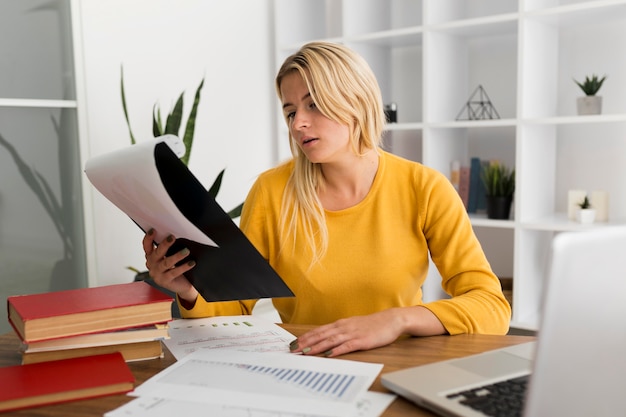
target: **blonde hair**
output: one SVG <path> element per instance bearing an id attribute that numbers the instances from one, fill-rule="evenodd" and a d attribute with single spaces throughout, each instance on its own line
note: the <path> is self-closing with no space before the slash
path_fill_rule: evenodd
<path id="1" fill-rule="evenodd" d="M 362 57 L 345 46 L 326 42 L 312 42 L 304 45 L 295 53 L 287 58 L 277 73 L 275 85 L 278 96 L 282 102 L 281 84 L 285 76 L 297 71 L 306 83 L 310 94 L 316 106 L 323 115 L 336 122 L 350 127 L 350 143 L 356 155 L 362 155 L 369 150 L 378 150 L 381 144 L 385 118 L 379 85 L 370 67 Z M 318 189 L 325 187 L 320 164 L 310 162 L 300 149 L 289 131 L 290 148 L 294 158 L 295 166 L 286 186 L 282 201 L 280 231 L 291 237 L 295 248 L 297 224 L 299 218 L 302 222 L 304 231 L 303 239 L 312 251 L 311 267 L 323 257 L 328 247 L 328 234 L 325 219 L 325 213 L 318 196 Z"/>

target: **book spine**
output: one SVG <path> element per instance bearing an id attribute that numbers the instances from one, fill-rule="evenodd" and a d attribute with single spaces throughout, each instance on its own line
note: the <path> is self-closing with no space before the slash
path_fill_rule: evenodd
<path id="1" fill-rule="evenodd" d="M 476 157 L 472 157 L 470 161 L 470 167 L 469 190 L 468 202 L 467 209 L 468 213 L 476 213 L 478 205 L 478 189 L 480 180 L 480 176 L 481 164 L 480 159 Z"/>
<path id="2" fill-rule="evenodd" d="M 461 166 L 460 170 L 459 183 L 459 194 L 464 205 L 467 209 L 468 205 L 469 191 L 470 168 L 467 166 Z"/>

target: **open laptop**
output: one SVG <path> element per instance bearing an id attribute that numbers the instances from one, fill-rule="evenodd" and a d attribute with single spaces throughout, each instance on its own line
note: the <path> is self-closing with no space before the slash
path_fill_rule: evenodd
<path id="1" fill-rule="evenodd" d="M 560 233 L 553 239 L 549 278 L 545 285 L 542 320 L 537 341 L 469 356 L 382 374 L 382 384 L 392 391 L 442 416 L 482 417 L 492 415 L 535 417 L 550 416 L 607 416 L 626 415 L 626 406 L 623 400 L 626 386 L 626 226 L 608 226 L 585 231 Z M 478 411 L 486 400 L 495 388 L 480 388 L 512 378 L 518 387 L 508 388 L 508 392 L 521 391 L 517 396 L 523 405 L 522 410 L 497 412 Z"/>

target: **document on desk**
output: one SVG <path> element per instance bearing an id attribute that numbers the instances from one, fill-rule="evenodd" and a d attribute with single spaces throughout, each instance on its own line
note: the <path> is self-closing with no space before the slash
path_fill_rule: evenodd
<path id="1" fill-rule="evenodd" d="M 288 413 L 301 413 L 304 409 L 312 415 L 327 416 L 347 416 L 354 410 L 355 404 L 361 399 L 382 369 L 383 365 L 331 358 L 272 352 L 259 353 L 227 349 L 201 349 L 190 354 L 137 387 L 130 395 L 161 398 L 170 400 L 187 401 Z"/>
<path id="2" fill-rule="evenodd" d="M 170 338 L 163 341 L 167 347 L 177 360 L 181 360 L 185 356 L 201 349 L 232 349 L 259 352 L 289 352 L 289 345 L 296 337 L 275 323 L 262 317 L 251 315 L 243 315 L 239 316 L 226 316 L 192 319 L 179 319 L 169 322 L 169 334 Z"/>
<path id="3" fill-rule="evenodd" d="M 199 416 L 203 415 L 225 417 L 323 417 L 304 410 L 296 413 L 275 412 L 264 410 L 217 404 L 205 404 L 196 402 L 173 400 L 151 397 L 140 397 L 112 411 L 105 413 L 103 417 L 161 417 L 184 416 Z M 352 411 L 344 416 L 348 417 L 379 417 L 397 396 L 392 394 L 368 391 L 354 405 Z"/>

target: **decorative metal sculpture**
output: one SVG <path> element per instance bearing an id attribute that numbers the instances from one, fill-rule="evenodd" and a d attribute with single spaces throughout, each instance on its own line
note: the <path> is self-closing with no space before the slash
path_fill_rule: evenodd
<path id="1" fill-rule="evenodd" d="M 455 120 L 475 120 L 496 119 L 501 118 L 490 100 L 484 88 L 480 84 L 470 97 L 457 116 Z"/>

